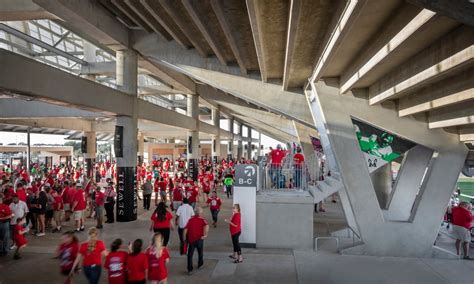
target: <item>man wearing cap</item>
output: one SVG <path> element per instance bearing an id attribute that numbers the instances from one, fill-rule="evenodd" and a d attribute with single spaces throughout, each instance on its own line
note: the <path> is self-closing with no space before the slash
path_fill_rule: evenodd
<path id="1" fill-rule="evenodd" d="M 272 150 L 270 153 L 271 164 L 272 176 L 273 186 L 276 186 L 280 179 L 281 171 L 282 167 L 282 163 L 285 157 L 285 151 L 283 151 L 281 146 L 282 145 L 278 144 L 276 149 Z"/>

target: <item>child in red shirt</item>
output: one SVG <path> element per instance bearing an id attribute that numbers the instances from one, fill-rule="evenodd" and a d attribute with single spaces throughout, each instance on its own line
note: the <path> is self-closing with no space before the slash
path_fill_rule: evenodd
<path id="1" fill-rule="evenodd" d="M 213 191 L 212 196 L 207 199 L 206 203 L 206 207 L 209 206 L 210 208 L 211 213 L 213 221 L 213 227 L 215 228 L 217 224 L 218 218 L 218 214 L 220 210 L 220 207 L 222 203 L 219 197 L 217 197 L 217 195 L 216 191 Z"/>
<path id="2" fill-rule="evenodd" d="M 146 254 L 148 257 L 149 266 L 148 271 L 148 280 L 152 283 L 166 283 L 168 275 L 166 265 L 169 261 L 170 257 L 166 247 L 163 246 L 163 237 L 160 233 L 156 233 L 152 240 L 152 245 L 146 250 Z"/>
<path id="3" fill-rule="evenodd" d="M 132 252 L 128 256 L 126 268 L 127 270 L 127 277 L 128 283 L 146 283 L 146 277 L 149 265 L 147 256 L 142 252 L 143 241 L 140 239 L 136 239 L 133 243 L 133 245 L 128 249 Z"/>
<path id="4" fill-rule="evenodd" d="M 77 238 L 72 231 L 70 231 L 63 234 L 62 238 L 62 242 L 57 250 L 56 255 L 60 260 L 60 266 L 61 274 L 67 277 L 65 284 L 72 283 L 72 277 L 70 277 L 71 271 L 79 250 L 79 242 Z"/>
<path id="5" fill-rule="evenodd" d="M 126 284 L 126 265 L 128 254 L 124 251 L 120 251 L 122 244 L 122 239 L 115 239 L 111 245 L 111 252 L 107 256 L 105 261 L 104 268 L 108 270 L 108 284 Z"/>
<path id="6" fill-rule="evenodd" d="M 16 247 L 17 247 L 14 255 L 14 259 L 16 260 L 21 259 L 20 252 L 20 250 L 27 246 L 27 241 L 24 235 L 25 232 L 23 228 L 23 225 L 25 222 L 24 218 L 21 217 L 17 219 L 17 224 L 15 225 L 13 235 L 14 233 L 14 240 Z"/>

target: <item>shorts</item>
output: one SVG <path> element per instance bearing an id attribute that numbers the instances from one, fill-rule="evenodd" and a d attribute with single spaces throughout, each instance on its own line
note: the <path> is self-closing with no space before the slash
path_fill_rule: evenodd
<path id="1" fill-rule="evenodd" d="M 452 233 L 456 240 L 460 240 L 463 242 L 470 242 L 471 240 L 471 238 L 469 230 L 464 227 L 453 225 Z"/>
<path id="2" fill-rule="evenodd" d="M 74 220 L 78 221 L 82 219 L 83 219 L 84 213 L 84 211 L 82 210 L 78 211 L 74 211 Z"/>
<path id="3" fill-rule="evenodd" d="M 65 203 L 64 206 L 64 211 L 72 211 L 71 208 L 71 204 L 67 203 Z"/>
<path id="4" fill-rule="evenodd" d="M 96 216 L 103 216 L 103 214 L 104 206 L 98 206 L 95 208 Z"/>
<path id="5" fill-rule="evenodd" d="M 166 198 L 166 191 L 160 191 L 160 195 L 162 198 Z"/>
<path id="6" fill-rule="evenodd" d="M 63 211 L 62 210 L 60 211 L 54 211 L 54 219 L 57 220 L 61 220 Z"/>
<path id="7" fill-rule="evenodd" d="M 181 207 L 182 201 L 173 201 L 173 209 L 176 210 L 179 208 L 180 205 Z"/>
<path id="8" fill-rule="evenodd" d="M 54 212 L 53 210 L 47 210 L 45 214 L 45 217 L 49 219 L 52 218 L 53 218 Z"/>

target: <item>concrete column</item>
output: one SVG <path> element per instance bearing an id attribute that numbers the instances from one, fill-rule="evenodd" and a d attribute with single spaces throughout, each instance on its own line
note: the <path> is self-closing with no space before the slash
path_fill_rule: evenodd
<path id="1" fill-rule="evenodd" d="M 230 138 L 228 142 L 227 153 L 227 157 L 229 160 L 233 158 L 233 154 L 234 146 L 233 148 L 234 138 L 234 120 L 233 118 L 229 118 L 228 122 L 229 122 L 228 132 L 229 130 L 232 134 L 232 137 Z"/>
<path id="2" fill-rule="evenodd" d="M 30 166 L 31 160 L 30 162 L 31 156 L 31 149 L 30 132 L 30 128 L 28 128 L 27 131 L 27 147 L 26 164 L 28 175 L 30 172 Z"/>
<path id="3" fill-rule="evenodd" d="M 258 135 L 258 143 L 257 154 L 256 152 L 257 157 L 262 155 L 261 145 L 262 147 L 261 140 L 261 132 L 259 132 Z"/>
<path id="4" fill-rule="evenodd" d="M 387 163 L 387 164 L 383 166 L 376 170 L 372 173 L 370 175 L 380 207 L 383 209 L 387 209 L 390 196 L 392 189 L 392 180 L 391 163 Z"/>
<path id="5" fill-rule="evenodd" d="M 221 139 L 220 141 L 220 110 L 218 109 L 212 109 L 211 113 L 212 117 L 213 125 L 217 127 L 218 131 L 218 134 L 212 136 L 212 144 L 211 146 L 212 158 L 214 162 L 217 162 L 220 157 L 221 153 L 220 146 Z"/>
<path id="6" fill-rule="evenodd" d="M 117 116 L 116 140 L 119 137 L 121 141 L 121 157 L 117 155 L 117 175 L 118 179 L 117 186 L 117 221 L 122 222 L 133 221 L 137 219 L 137 194 L 136 173 L 137 159 L 138 141 L 137 137 L 138 133 L 137 104 L 130 106 L 133 110 L 133 116 Z M 131 50 L 116 51 L 116 82 L 118 90 L 133 96 L 137 96 L 137 53 Z"/>
<path id="7" fill-rule="evenodd" d="M 97 145 L 96 138 L 96 133 L 94 132 L 86 132 L 84 133 L 87 142 L 86 153 L 84 153 L 85 168 L 86 176 L 89 178 L 93 178 L 94 174 L 94 171 L 93 166 L 95 162 Z"/>
<path id="8" fill-rule="evenodd" d="M 247 158 L 249 161 L 252 157 L 252 130 L 251 128 L 247 126 L 247 128 L 248 132 L 247 130 L 248 135 L 247 135 L 249 139 L 247 148 L 248 148 L 247 153 Z"/>
<path id="9" fill-rule="evenodd" d="M 187 151 L 188 171 L 188 175 L 191 175 L 194 181 L 198 180 L 197 179 L 198 171 L 199 147 L 199 133 L 198 129 L 189 131 L 188 132 Z M 187 95 L 187 115 L 193 118 L 197 121 L 199 120 L 199 99 L 197 95 Z"/>
<path id="10" fill-rule="evenodd" d="M 139 132 L 138 137 L 138 163 L 141 164 L 144 162 L 144 137 L 143 133 Z"/>
<path id="11" fill-rule="evenodd" d="M 237 159 L 241 159 L 243 156 L 243 144 L 242 139 L 241 139 L 238 140 L 237 153 Z M 239 125 L 239 134 L 241 138 L 243 138 L 243 125 L 241 122 Z"/>
<path id="12" fill-rule="evenodd" d="M 96 62 L 96 53 L 98 48 L 91 44 L 90 42 L 83 40 L 83 50 L 84 56 L 83 60 L 91 63 Z M 81 76 L 95 82 L 96 76 L 92 74 L 91 74 L 88 74 Z"/>

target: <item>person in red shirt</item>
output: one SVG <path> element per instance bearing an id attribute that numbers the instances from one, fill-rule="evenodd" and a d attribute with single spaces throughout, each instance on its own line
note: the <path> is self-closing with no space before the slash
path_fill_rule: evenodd
<path id="1" fill-rule="evenodd" d="M 63 192 L 63 198 L 65 214 L 65 221 L 68 222 L 73 211 L 72 208 L 73 203 L 75 194 L 77 191 L 75 182 L 72 182 L 70 187 L 66 186 L 64 191 Z M 68 189 L 68 190 L 65 189 L 69 188 Z"/>
<path id="2" fill-rule="evenodd" d="M 298 146 L 296 150 L 297 153 L 293 156 L 294 168 L 294 187 L 298 189 L 300 189 L 303 181 L 302 174 L 304 163 L 305 158 L 301 152 L 301 147 Z"/>
<path id="3" fill-rule="evenodd" d="M 181 184 L 178 185 L 177 184 L 173 190 L 172 195 L 173 204 L 172 202 L 173 209 L 172 207 L 172 209 L 176 211 L 181 204 L 182 204 L 183 198 L 183 191 L 181 187 Z"/>
<path id="4" fill-rule="evenodd" d="M 471 223 L 474 219 L 470 211 L 470 203 L 462 201 L 457 207 L 452 209 L 452 213 L 453 233 L 456 239 L 456 246 L 457 254 L 460 255 L 460 247 L 462 242 L 464 255 L 463 258 L 466 259 L 470 259 L 469 254 L 469 244 L 471 240 L 470 231 Z"/>
<path id="5" fill-rule="evenodd" d="M 60 261 L 60 268 L 61 274 L 67 277 L 65 284 L 72 284 L 72 277 L 70 276 L 74 262 L 77 256 L 79 249 L 79 242 L 77 238 L 72 231 L 68 232 L 64 233 L 62 237 L 62 241 L 56 252 L 56 256 Z"/>
<path id="6" fill-rule="evenodd" d="M 26 202 L 27 197 L 26 192 L 24 188 L 24 187 L 23 183 L 19 183 L 17 186 L 17 188 L 16 195 L 17 195 L 19 200 L 25 202 Z"/>
<path id="7" fill-rule="evenodd" d="M 84 192 L 81 187 L 78 187 L 76 192 L 75 193 L 73 198 L 72 209 L 74 213 L 74 218 L 77 232 L 82 231 L 84 231 L 84 211 L 86 208 L 86 201 L 85 197 Z"/>
<path id="8" fill-rule="evenodd" d="M 122 245 L 122 239 L 115 239 L 111 245 L 111 252 L 107 256 L 104 264 L 104 268 L 108 270 L 108 284 L 126 284 L 126 264 L 128 256 L 128 253 L 120 250 Z"/>
<path id="9" fill-rule="evenodd" d="M 211 182 L 208 175 L 203 175 L 202 182 L 201 181 L 202 190 L 204 194 L 204 200 L 206 200 L 208 199 L 211 188 Z"/>
<path id="10" fill-rule="evenodd" d="M 272 177 L 273 187 L 277 186 L 279 180 L 281 175 L 281 171 L 282 163 L 285 157 L 285 152 L 282 148 L 280 144 L 278 144 L 276 149 L 272 150 L 270 153 L 271 165 L 270 174 Z"/>
<path id="11" fill-rule="evenodd" d="M 162 176 L 161 178 L 160 176 L 159 180 L 160 181 L 156 183 L 157 188 L 158 186 L 160 196 L 162 201 L 166 202 L 167 198 L 166 194 L 167 184 L 167 183 Z M 155 194 L 155 205 L 156 205 L 158 198 Z"/>
<path id="12" fill-rule="evenodd" d="M 20 252 L 20 250 L 27 246 L 27 241 L 24 235 L 27 232 L 23 228 L 24 222 L 25 224 L 25 218 L 21 217 L 16 220 L 16 224 L 14 228 L 13 235 L 14 242 L 16 246 L 14 257 L 15 260 L 21 259 Z"/>
<path id="13" fill-rule="evenodd" d="M 165 202 L 160 202 L 154 212 L 151 216 L 151 223 L 150 230 L 156 233 L 158 232 L 162 234 L 164 239 L 162 244 L 166 247 L 168 243 L 170 235 L 170 231 L 174 226 L 171 221 L 173 218 L 172 214 L 168 211 Z"/>
<path id="14" fill-rule="evenodd" d="M 102 222 L 103 224 L 103 214 L 105 202 L 105 194 L 101 191 L 101 187 L 97 186 L 96 188 L 95 197 L 95 212 L 97 224 L 96 226 L 98 229 L 102 229 L 103 227 Z"/>
<path id="15" fill-rule="evenodd" d="M 62 197 L 54 190 L 52 192 L 53 199 L 54 197 L 53 210 L 54 210 L 53 217 L 55 221 L 56 225 L 56 227 L 53 231 L 53 233 L 57 232 L 61 232 L 62 222 L 62 214 L 64 210 L 64 205 Z"/>
<path id="16" fill-rule="evenodd" d="M 240 205 L 238 204 L 234 204 L 233 209 L 233 214 L 230 220 L 226 219 L 225 222 L 229 224 L 229 227 L 233 245 L 233 253 L 230 257 L 235 259 L 234 263 L 240 263 L 243 261 L 240 244 L 239 239 L 241 232 L 241 220 Z"/>
<path id="17" fill-rule="evenodd" d="M 217 197 L 217 192 L 215 191 L 213 191 L 212 196 L 208 198 L 205 205 L 210 207 L 210 209 L 213 221 L 213 226 L 215 229 L 218 219 L 218 215 L 222 203 L 219 197 Z"/>
<path id="18" fill-rule="evenodd" d="M 185 228 L 183 233 L 188 243 L 187 264 L 188 274 L 192 274 L 193 268 L 193 258 L 194 250 L 198 250 L 198 268 L 200 268 L 204 263 L 203 257 L 204 239 L 208 236 L 209 226 L 206 220 L 202 217 L 203 209 L 199 206 L 195 211 L 195 215 L 190 218 Z"/>
<path id="19" fill-rule="evenodd" d="M 148 270 L 148 279 L 151 283 L 155 284 L 162 283 L 167 283 L 167 278 L 168 274 L 167 270 L 166 265 L 169 261 L 170 257 L 169 253 L 167 249 L 163 244 L 163 237 L 160 233 L 156 233 L 153 237 L 151 246 L 147 247 L 146 254 L 148 257 L 148 261 L 149 265 Z"/>
<path id="20" fill-rule="evenodd" d="M 198 195 L 199 193 L 197 189 L 192 185 L 188 183 L 186 183 L 185 186 L 185 194 L 189 201 L 189 205 L 195 209 L 196 204 Z"/>
<path id="21" fill-rule="evenodd" d="M 143 241 L 140 239 L 136 239 L 133 243 L 132 247 L 128 248 L 132 252 L 128 255 L 126 267 L 127 271 L 127 277 L 128 283 L 146 283 L 146 277 L 149 265 L 147 255 L 142 252 Z"/>
<path id="22" fill-rule="evenodd" d="M 9 220 L 13 217 L 12 212 L 10 208 L 7 204 L 4 203 L 2 195 L 0 195 L 0 242 L 1 240 L 0 247 L 0 256 L 4 256 L 7 255 L 9 249 L 10 229 Z"/>
<path id="23" fill-rule="evenodd" d="M 75 270 L 82 260 L 83 269 L 84 273 L 90 284 L 97 284 L 99 281 L 101 273 L 102 257 L 107 255 L 108 253 L 103 242 L 98 239 L 98 231 L 96 227 L 90 228 L 88 233 L 89 237 L 88 241 L 81 244 L 79 249 L 79 253 L 72 267 L 70 274 L 72 277 Z"/>

